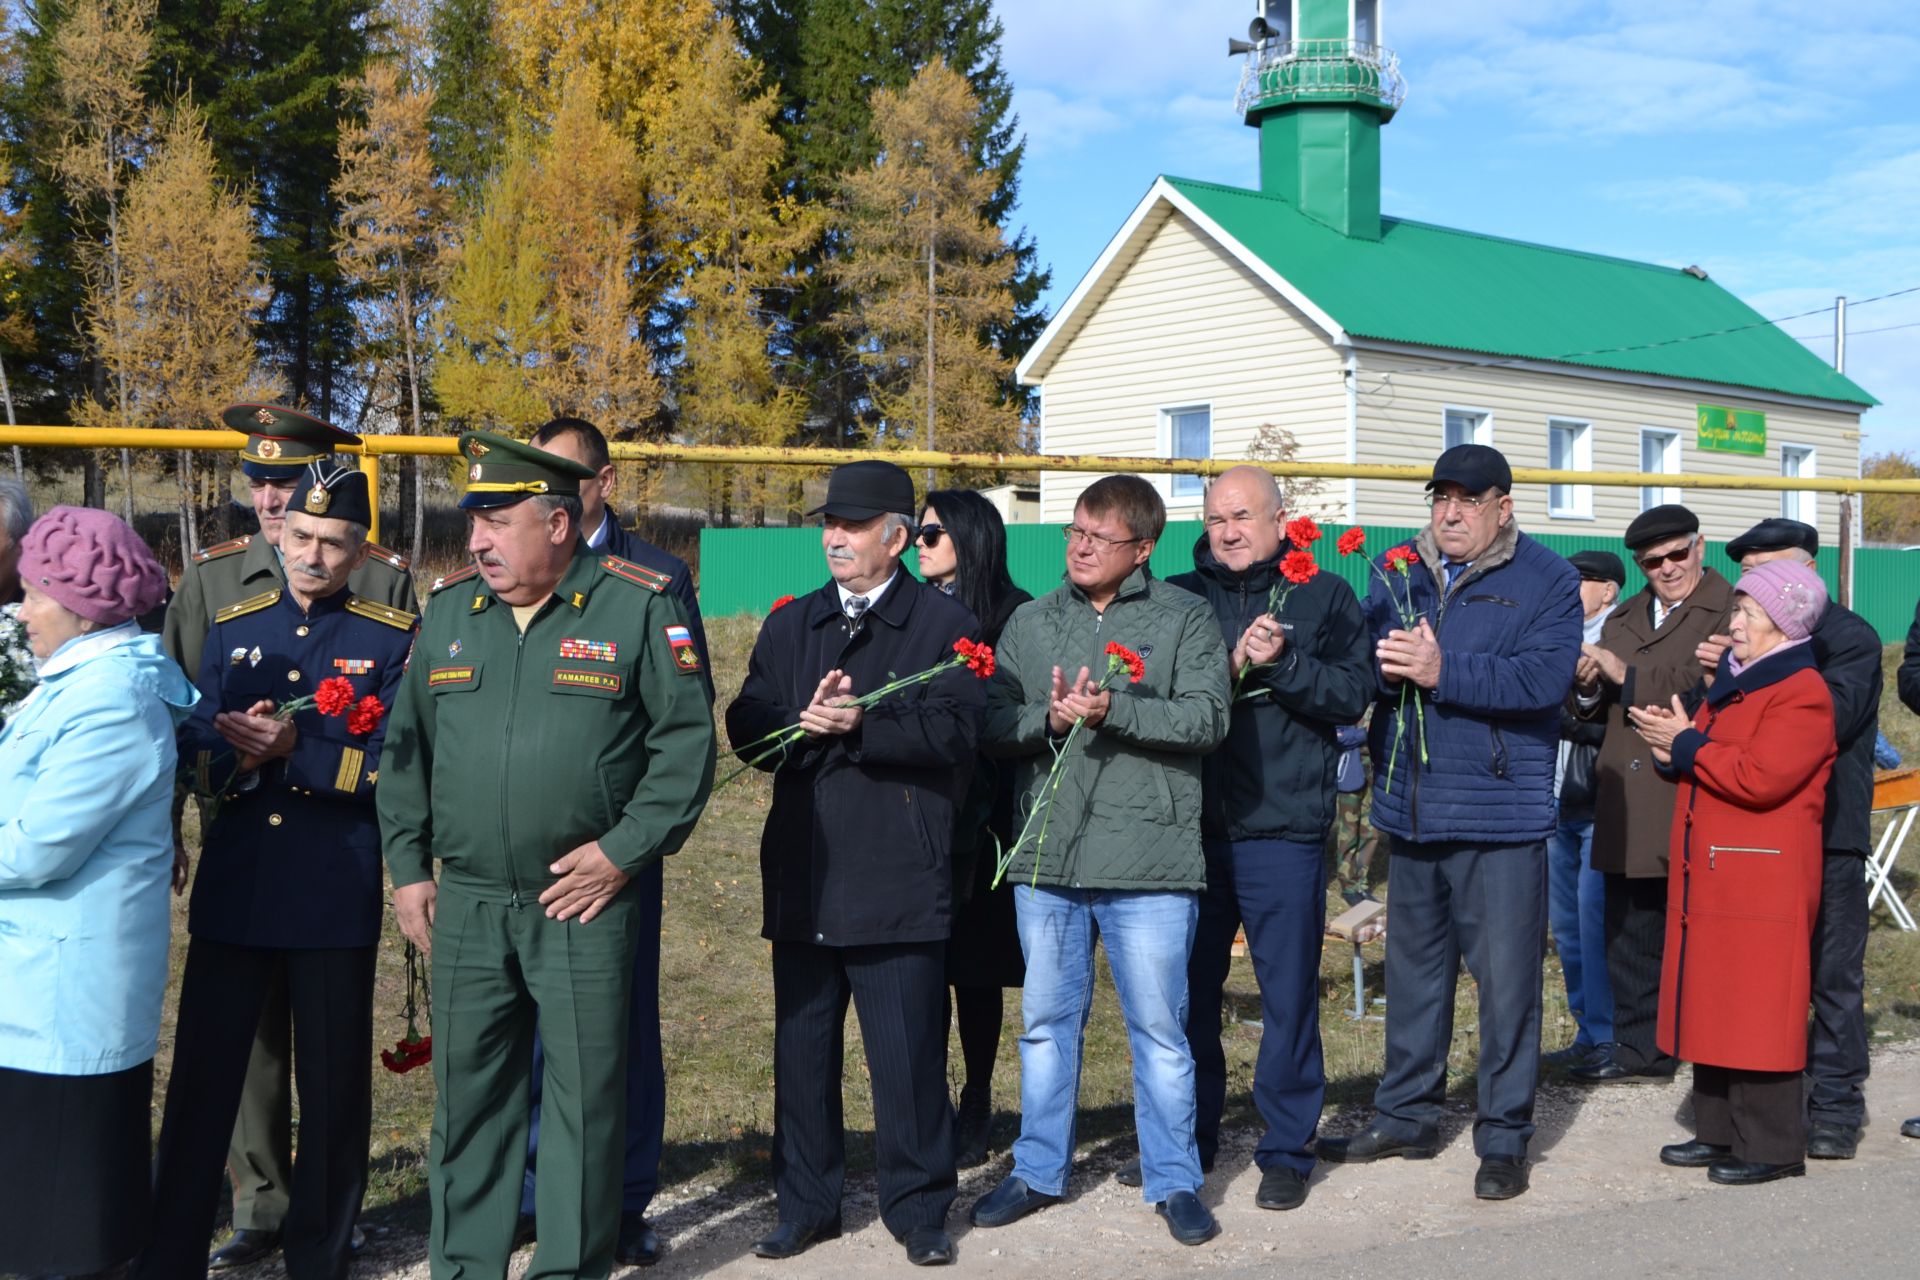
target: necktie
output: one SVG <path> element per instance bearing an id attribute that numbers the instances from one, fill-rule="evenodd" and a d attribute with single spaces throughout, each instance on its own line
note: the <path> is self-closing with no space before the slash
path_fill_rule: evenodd
<path id="1" fill-rule="evenodd" d="M 1446 575 L 1446 586 L 1449 593 L 1461 574 L 1469 568 L 1469 564 L 1465 562 L 1448 561 L 1444 564 Z"/>
<path id="2" fill-rule="evenodd" d="M 847 616 L 853 623 L 858 624 L 870 603 L 867 596 L 851 596 L 846 599 L 844 606 Z"/>

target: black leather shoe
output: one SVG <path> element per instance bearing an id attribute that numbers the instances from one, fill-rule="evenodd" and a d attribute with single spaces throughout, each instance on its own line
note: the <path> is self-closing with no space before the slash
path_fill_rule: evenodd
<path id="1" fill-rule="evenodd" d="M 1729 1157 L 1709 1165 L 1708 1176 L 1713 1183 L 1725 1185 L 1754 1185 L 1783 1178 L 1804 1176 L 1806 1170 L 1804 1161 L 1782 1164 L 1769 1164 L 1740 1160 Z"/>
<path id="2" fill-rule="evenodd" d="M 1598 1046 L 1575 1043 L 1557 1051 L 1541 1054 L 1540 1062 L 1545 1065 L 1569 1067 L 1585 1065 L 1592 1061 L 1598 1052 Z"/>
<path id="3" fill-rule="evenodd" d="M 1156 1210 L 1167 1222 L 1169 1231 L 1174 1240 L 1184 1245 L 1195 1246 L 1206 1242 L 1218 1234 L 1219 1226 L 1213 1215 L 1193 1192 L 1176 1192 L 1156 1206 Z"/>
<path id="4" fill-rule="evenodd" d="M 974 1203 L 968 1214 L 969 1222 L 977 1227 L 992 1228 L 1007 1225 L 1044 1207 L 1058 1202 L 1060 1197 L 1034 1191 L 1020 1177 L 1009 1175 L 993 1190 Z"/>
<path id="5" fill-rule="evenodd" d="M 908 1261 L 915 1266 L 939 1266 L 953 1263 L 955 1256 L 953 1244 L 947 1233 L 939 1227 L 919 1227 L 909 1230 L 903 1240 Z"/>
<path id="6" fill-rule="evenodd" d="M 1518 1196 L 1529 1188 L 1529 1176 L 1527 1163 L 1524 1159 L 1507 1156 L 1491 1155 L 1482 1159 L 1474 1181 L 1474 1193 L 1477 1198 L 1488 1200 L 1507 1200 Z"/>
<path id="7" fill-rule="evenodd" d="M 1806 1147 L 1807 1158 L 1831 1160 L 1851 1160 L 1857 1154 L 1858 1128 L 1833 1123 L 1815 1122 L 1810 1129 Z"/>
<path id="8" fill-rule="evenodd" d="M 955 1115 L 953 1135 L 956 1169 L 976 1168 L 987 1161 L 992 1117 L 990 1091 L 965 1086 Z"/>
<path id="9" fill-rule="evenodd" d="M 1900 1131 L 1902 1135 L 1906 1137 L 1920 1139 L 1920 1116 L 1904 1121 Z"/>
<path id="10" fill-rule="evenodd" d="M 1731 1147 L 1695 1140 L 1663 1146 L 1659 1153 L 1660 1162 L 1671 1167 L 1690 1168 L 1706 1167 L 1731 1156 Z"/>
<path id="11" fill-rule="evenodd" d="M 1255 1199 L 1257 1207 L 1273 1210 L 1289 1210 L 1301 1206 L 1307 1198 L 1307 1180 L 1300 1173 L 1288 1166 L 1282 1165 L 1264 1169 Z"/>
<path id="12" fill-rule="evenodd" d="M 1634 1083 L 1664 1083 L 1672 1080 L 1675 1072 L 1671 1069 L 1649 1068 L 1629 1068 L 1610 1057 L 1600 1061 L 1570 1068 L 1566 1073 L 1570 1080 L 1583 1084 Z"/>
<path id="13" fill-rule="evenodd" d="M 623 1265 L 646 1267 L 655 1265 L 661 1257 L 660 1241 L 653 1226 L 642 1213 L 623 1211 L 615 1255 L 616 1262 Z"/>
<path id="14" fill-rule="evenodd" d="M 1439 1148 L 1438 1134 L 1432 1131 L 1423 1131 L 1410 1141 L 1390 1137 L 1371 1127 L 1347 1138 L 1321 1138 L 1316 1148 L 1319 1158 L 1334 1163 L 1368 1163 L 1382 1158 L 1397 1156 L 1412 1160 L 1430 1159 L 1437 1155 Z"/>
<path id="15" fill-rule="evenodd" d="M 355 1224 L 350 1233 L 349 1242 L 349 1251 L 351 1255 L 357 1255 L 364 1251 L 367 1243 L 367 1239 L 363 1230 L 359 1225 Z"/>
<path id="16" fill-rule="evenodd" d="M 1143 1184 L 1142 1161 L 1137 1157 L 1119 1168 L 1114 1175 L 1115 1181 L 1120 1185 L 1132 1188 L 1140 1188 Z M 1214 1159 L 1203 1157 L 1199 1163 L 1203 1174 L 1212 1172 L 1214 1165 Z"/>
<path id="17" fill-rule="evenodd" d="M 816 1242 L 838 1238 L 842 1232 L 841 1219 L 837 1216 L 816 1228 L 789 1222 L 782 1222 L 771 1232 L 754 1243 L 751 1251 L 757 1256 L 770 1259 L 783 1259 L 797 1256 Z"/>
<path id="18" fill-rule="evenodd" d="M 209 1271 L 225 1270 L 242 1266 L 258 1261 L 278 1249 L 280 1242 L 280 1232 L 240 1228 L 234 1230 L 225 1242 L 208 1257 L 207 1266 Z"/>

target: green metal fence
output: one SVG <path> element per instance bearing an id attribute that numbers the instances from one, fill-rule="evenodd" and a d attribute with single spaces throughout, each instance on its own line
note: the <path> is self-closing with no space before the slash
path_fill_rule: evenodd
<path id="1" fill-rule="evenodd" d="M 817 528 L 792 529 L 708 529 L 701 533 L 700 596 L 704 614 L 764 613 L 773 600 L 785 594 L 804 594 L 828 580 Z M 1920 595 L 1920 552 L 1864 548 L 1855 553 L 1854 607 L 1889 644 L 1904 639 Z M 1036 596 L 1059 585 L 1064 552 L 1059 525 L 1009 525 L 1009 571 L 1020 586 Z M 1150 562 L 1155 574 L 1166 577 L 1192 568 L 1192 550 L 1203 531 L 1198 521 L 1170 522 Z M 1332 544 L 1345 527 L 1328 525 L 1316 551 L 1323 571 L 1335 572 L 1361 593 L 1367 589 L 1367 571 L 1359 556 L 1340 557 Z M 1626 554 L 1617 539 L 1548 533 L 1533 536 L 1563 556 L 1588 548 Z M 1415 537 L 1417 528 L 1375 526 L 1368 529 L 1367 548 L 1372 555 Z M 1709 541 L 1708 563 L 1732 579 L 1738 568 L 1725 554 L 1725 542 Z M 1827 546 L 1818 555 L 1818 569 L 1832 590 L 1837 586 L 1838 553 Z M 1636 576 L 1630 572 L 1629 589 L 1635 589 Z"/>

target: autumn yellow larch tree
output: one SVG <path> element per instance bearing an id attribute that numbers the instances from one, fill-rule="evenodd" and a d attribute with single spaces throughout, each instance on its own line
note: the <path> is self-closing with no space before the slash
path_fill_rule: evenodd
<path id="1" fill-rule="evenodd" d="M 818 220 L 771 190 L 784 145 L 772 126 L 778 96 L 760 85 L 760 68 L 741 52 L 732 23 L 723 21 L 690 51 L 665 110 L 652 124 L 643 163 L 660 227 L 684 266 L 673 292 L 686 309 L 674 386 L 678 433 L 697 444 L 778 446 L 790 442 L 805 410 L 798 389 L 780 386 L 773 366 L 761 293 L 817 231 Z M 730 523 L 736 500 L 763 519 L 769 486 L 764 470 L 748 472 L 703 467 L 706 506 L 714 521 Z"/>
<path id="2" fill-rule="evenodd" d="M 994 190 L 995 175 L 976 164 L 969 147 L 978 125 L 979 107 L 965 79 L 936 58 L 901 91 L 881 90 L 873 97 L 873 123 L 880 150 L 875 163 L 848 178 L 841 225 L 852 251 L 835 271 L 855 305 L 844 323 L 858 328 L 863 358 L 874 370 L 873 396 L 881 421 L 881 443 L 941 450 L 1007 452 L 1018 447 L 1019 415 L 1002 394 L 1010 363 L 986 340 L 987 325 L 1012 316 L 1011 279 L 1016 266 L 997 227 L 980 214 Z"/>
<path id="3" fill-rule="evenodd" d="M 716 20 L 713 0 L 569 0 L 494 0 L 493 29 L 509 82 L 507 89 L 532 119 L 542 121 L 556 117 L 569 88 L 585 75 L 597 94 L 601 110 L 624 132 L 635 138 L 666 109 L 674 74 L 689 49 L 699 45 Z"/>
<path id="4" fill-rule="evenodd" d="M 205 427 L 232 400 L 274 396 L 279 388 L 258 368 L 252 327 L 269 296 L 246 196 L 218 180 L 213 150 L 195 110 L 184 102 L 173 111 L 158 142 L 126 189 L 120 220 L 121 288 L 117 296 L 98 282 L 90 290 L 86 320 L 115 380 L 126 389 L 128 418 L 137 424 L 165 428 Z M 186 554 L 198 549 L 192 451 L 177 454 L 181 544 Z M 107 344 L 111 324 L 117 340 Z"/>

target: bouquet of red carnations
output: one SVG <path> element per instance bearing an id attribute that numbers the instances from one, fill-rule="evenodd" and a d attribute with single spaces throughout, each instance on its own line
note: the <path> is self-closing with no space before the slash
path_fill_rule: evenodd
<path id="1" fill-rule="evenodd" d="M 1409 543 L 1388 550 L 1383 557 L 1385 567 L 1368 560 L 1369 569 L 1382 584 L 1404 629 L 1412 631 L 1422 616 L 1413 606 L 1411 598 L 1410 567 L 1419 562 L 1419 557 Z M 1400 682 L 1399 704 L 1395 714 L 1394 736 L 1382 792 L 1390 792 L 1398 755 L 1405 732 L 1404 709 L 1410 697 L 1415 707 L 1420 763 L 1427 764 L 1428 758 L 1424 729 L 1424 693 L 1408 679 Z M 1364 528 L 1354 527 L 1341 536 L 1336 545 L 1343 556 L 1362 552 L 1365 535 Z M 1390 574 L 1397 575 L 1402 585 L 1397 594 Z"/>

